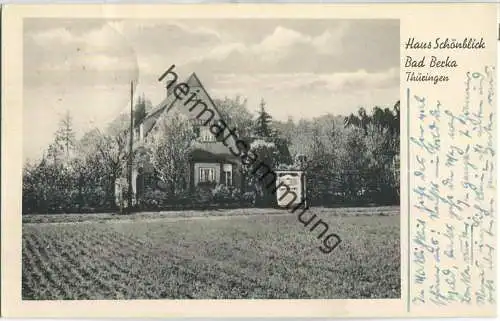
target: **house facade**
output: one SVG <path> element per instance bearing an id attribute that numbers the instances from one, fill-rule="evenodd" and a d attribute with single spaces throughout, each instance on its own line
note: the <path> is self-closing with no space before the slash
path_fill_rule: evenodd
<path id="1" fill-rule="evenodd" d="M 239 169 L 241 162 L 240 158 L 233 155 L 223 141 L 226 136 L 226 145 L 235 145 L 234 138 L 225 133 L 217 137 L 210 130 L 211 123 L 206 124 L 206 119 L 185 115 L 186 119 L 193 128 L 196 136 L 191 144 L 187 166 L 190 172 L 186 179 L 189 190 L 194 190 L 197 186 L 205 184 L 212 185 L 221 184 L 242 189 L 243 179 Z M 154 175 L 154 168 L 147 158 L 140 158 L 146 154 L 145 146 L 152 133 L 160 129 L 160 125 L 162 117 L 169 117 L 169 113 L 176 109 L 186 108 L 175 96 L 172 91 L 167 90 L 166 97 L 159 105 L 146 115 L 144 119 L 134 127 L 134 151 L 135 157 L 132 172 L 132 186 L 134 203 L 143 196 L 145 189 L 153 183 L 146 178 Z M 221 117 L 217 107 L 200 81 L 197 75 L 193 73 L 185 81 L 193 91 L 197 92 L 197 97 L 210 109 L 214 111 L 217 117 Z"/>

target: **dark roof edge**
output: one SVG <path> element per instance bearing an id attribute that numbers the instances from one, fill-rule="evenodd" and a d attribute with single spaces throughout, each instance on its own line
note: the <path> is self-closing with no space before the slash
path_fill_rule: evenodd
<path id="1" fill-rule="evenodd" d="M 211 96 L 204 86 L 203 84 L 198 77 L 195 72 L 192 72 L 192 73 L 188 79 L 192 76 L 194 76 L 200 85 L 200 86 L 205 92 L 206 93 L 209 100 L 215 110 L 218 114 L 221 119 L 222 119 L 222 115 L 220 111 L 217 107 Z M 227 121 L 223 119 L 223 120 L 228 126 L 230 125 L 225 122 Z"/>

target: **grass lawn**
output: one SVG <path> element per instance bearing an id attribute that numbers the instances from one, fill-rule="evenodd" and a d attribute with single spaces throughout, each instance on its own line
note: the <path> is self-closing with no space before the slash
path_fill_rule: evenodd
<path id="1" fill-rule="evenodd" d="M 108 214 L 88 216 L 80 215 L 23 216 L 22 295 L 24 300 L 91 299 L 229 299 L 244 298 L 267 299 L 307 298 L 313 299 L 380 298 L 400 298 L 400 219 L 398 207 L 357 209 L 310 209 L 329 225 L 329 233 L 337 233 L 343 242 L 328 255 L 318 250 L 322 242 L 297 220 L 297 215 L 273 210 L 235 210 L 216 213 L 202 212 L 188 214 L 170 213 L 139 214 L 119 217 Z"/>

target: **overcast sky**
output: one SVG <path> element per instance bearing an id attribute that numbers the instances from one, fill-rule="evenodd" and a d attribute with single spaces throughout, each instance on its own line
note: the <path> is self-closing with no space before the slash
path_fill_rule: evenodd
<path id="1" fill-rule="evenodd" d="M 399 98 L 399 20 L 343 20 L 297 19 L 171 20 L 133 20 L 111 21 L 83 19 L 24 19 L 24 158 L 38 157 L 51 140 L 60 117 L 68 109 L 73 116 L 78 137 L 92 125 L 101 127 L 129 108 L 130 80 L 138 81 L 136 92 L 145 94 L 156 105 L 165 95 L 165 87 L 156 80 L 170 65 L 175 64 L 180 77 L 185 78 L 194 70 L 213 98 L 233 97 L 239 94 L 248 98 L 250 111 L 256 111 L 261 97 L 266 100 L 269 112 L 277 119 L 286 120 L 288 116 L 309 118 L 326 114 L 348 114 L 363 106 L 371 108 L 375 105 L 392 106 Z"/>

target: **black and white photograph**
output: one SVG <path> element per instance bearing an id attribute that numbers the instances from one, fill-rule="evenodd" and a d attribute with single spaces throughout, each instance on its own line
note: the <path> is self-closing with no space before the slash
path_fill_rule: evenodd
<path id="1" fill-rule="evenodd" d="M 400 135 L 400 21 L 396 19 L 249 19 L 113 19 L 48 17 L 23 19 L 22 79 L 23 83 L 22 118 L 22 300 L 295 299 L 401 299 Z"/>

